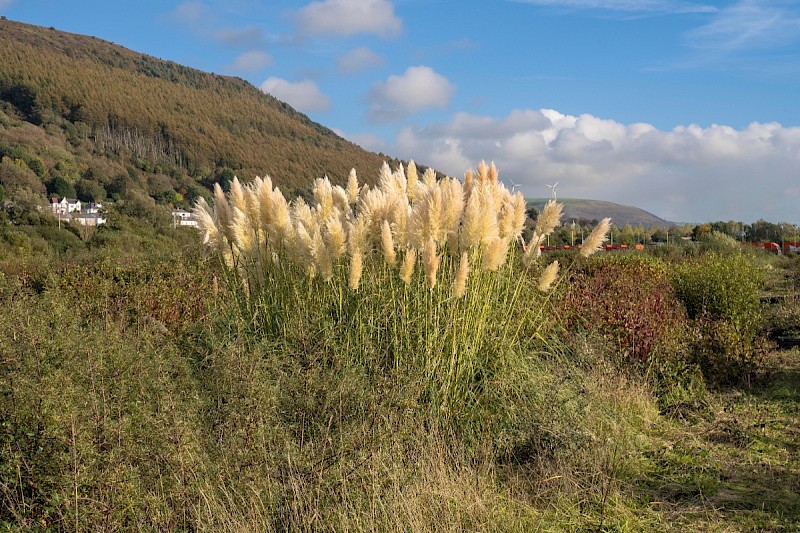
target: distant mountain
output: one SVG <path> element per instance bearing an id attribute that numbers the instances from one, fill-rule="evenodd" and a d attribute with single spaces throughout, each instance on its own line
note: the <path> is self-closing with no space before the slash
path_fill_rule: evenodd
<path id="1" fill-rule="evenodd" d="M 596 200 L 574 199 L 558 199 L 559 202 L 564 204 L 564 214 L 561 221 L 578 220 L 584 220 L 588 221 L 597 220 L 610 216 L 614 225 L 621 228 L 626 224 L 633 226 L 641 225 L 646 228 L 653 226 L 669 227 L 675 224 L 639 208 L 617 204 L 612 202 Z M 540 211 L 548 199 L 534 198 L 527 200 L 529 204 Z"/>
<path id="2" fill-rule="evenodd" d="M 353 166 L 362 181 L 375 181 L 383 161 L 397 162 L 384 155 L 366 151 L 240 78 L 211 74 L 138 53 L 101 39 L 0 19 L 0 159 L 8 157 L 8 170 L 0 175 L 13 174 L 11 190 L 22 180 L 31 188 L 34 184 L 20 177 L 20 172 L 34 171 L 51 196 L 85 179 L 103 187 L 109 196 L 121 189 L 137 189 L 164 203 L 186 203 L 199 192 L 192 187 L 199 182 L 208 187 L 214 182 L 229 181 L 234 173 L 247 180 L 269 174 L 277 185 L 290 192 L 306 190 L 315 178 L 327 175 L 335 182 L 344 182 Z M 1 183 L 8 196 L 10 185 Z M 23 170 L 10 169 L 12 162 Z"/>

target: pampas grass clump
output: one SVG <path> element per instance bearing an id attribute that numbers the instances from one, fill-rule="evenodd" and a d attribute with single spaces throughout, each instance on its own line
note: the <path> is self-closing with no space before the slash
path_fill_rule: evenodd
<path id="1" fill-rule="evenodd" d="M 496 166 L 483 163 L 466 173 L 463 181 L 447 177 L 439 179 L 430 168 L 420 176 L 413 162 L 407 168 L 382 165 L 377 186 L 360 185 L 353 169 L 344 188 L 331 183 L 327 177 L 314 181 L 312 205 L 299 197 L 289 202 L 268 176 L 244 185 L 235 178 L 227 195 L 216 185 L 213 207 L 201 199 L 194 209 L 206 246 L 224 259 L 228 281 L 243 323 L 256 334 L 289 337 L 318 348 L 329 363 L 357 365 L 369 372 L 404 371 L 424 384 L 420 401 L 446 418 L 467 417 L 476 405 L 489 401 L 508 386 L 507 376 L 522 376 L 520 341 L 536 335 L 547 315 L 540 311 L 558 275 L 557 262 L 544 269 L 537 264 L 541 242 L 560 224 L 562 205 L 552 201 L 545 206 L 523 255 L 522 234 L 526 219 L 526 203 L 521 193 L 512 194 L 499 180 Z M 587 241 L 586 255 L 599 248 L 609 227 L 606 221 Z"/>

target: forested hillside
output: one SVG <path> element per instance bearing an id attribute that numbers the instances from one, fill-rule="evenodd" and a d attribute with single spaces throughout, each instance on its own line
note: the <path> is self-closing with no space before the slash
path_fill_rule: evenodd
<path id="1" fill-rule="evenodd" d="M 370 182 L 387 156 L 365 151 L 241 79 L 206 73 L 128 50 L 100 39 L 0 19 L 0 182 L 6 198 L 22 193 L 23 199 L 44 199 L 45 195 L 76 195 L 85 201 L 107 198 L 150 197 L 159 203 L 188 207 L 215 182 L 228 182 L 235 174 L 246 180 L 268 173 L 282 188 L 302 192 L 315 178 L 327 175 L 335 182 L 342 182 L 354 166 L 362 180 Z"/>

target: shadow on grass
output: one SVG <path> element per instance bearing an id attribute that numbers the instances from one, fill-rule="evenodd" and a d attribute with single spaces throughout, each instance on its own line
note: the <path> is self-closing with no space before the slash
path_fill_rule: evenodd
<path id="1" fill-rule="evenodd" d="M 663 448 L 654 450 L 647 459 L 649 463 L 648 475 L 637 483 L 640 496 L 673 517 L 678 530 L 767 531 L 800 531 L 800 351 L 774 352 L 765 371 L 749 390 L 730 391 L 718 394 L 708 412 L 689 422 L 678 423 L 672 429 Z"/>

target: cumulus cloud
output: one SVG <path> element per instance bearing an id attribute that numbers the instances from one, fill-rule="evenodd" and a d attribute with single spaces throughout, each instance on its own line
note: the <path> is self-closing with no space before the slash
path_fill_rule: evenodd
<path id="1" fill-rule="evenodd" d="M 368 48 L 364 47 L 360 47 L 343 54 L 338 61 L 338 67 L 339 71 L 348 74 L 382 65 L 384 62 L 383 58 Z"/>
<path id="2" fill-rule="evenodd" d="M 388 0 L 325 0 L 313 2 L 296 12 L 297 29 L 301 35 L 331 35 L 344 37 L 364 33 L 370 33 L 385 37 L 394 37 L 400 34 L 403 28 L 402 20 L 395 15 L 392 3 Z"/>
<path id="3" fill-rule="evenodd" d="M 550 195 L 546 183 L 560 182 L 559 190 L 563 197 L 601 199 L 641 207 L 670 220 L 692 222 L 735 219 L 751 221 L 761 217 L 774 221 L 787 220 L 796 222 L 800 191 L 797 185 L 797 170 L 800 166 L 800 128 L 788 128 L 776 123 L 754 123 L 740 130 L 720 125 L 705 127 L 690 125 L 662 131 L 648 124 L 623 124 L 591 115 L 571 116 L 547 109 L 535 110 L 517 110 L 502 118 L 496 118 L 459 113 L 446 123 L 433 124 L 423 128 L 404 127 L 396 138 L 395 153 L 457 176 L 483 159 L 495 161 L 505 182 L 519 184 L 527 196 L 541 197 Z"/>
<path id="4" fill-rule="evenodd" d="M 296 109 L 303 112 L 321 112 L 328 111 L 330 107 L 330 100 L 319 88 L 313 80 L 304 80 L 297 82 L 290 82 L 284 79 L 274 77 L 270 77 L 263 82 L 260 87 L 262 91 L 270 94 L 276 98 L 289 104 Z"/>
<path id="5" fill-rule="evenodd" d="M 448 106 L 456 87 L 446 78 L 427 66 L 410 67 L 401 75 L 392 75 L 386 81 L 377 83 L 373 86 L 368 96 L 370 103 L 368 114 L 371 120 L 379 122 L 390 122 L 411 114 L 431 108 L 444 108 Z"/>
<path id="6" fill-rule="evenodd" d="M 258 71 L 272 64 L 272 58 L 268 53 L 257 50 L 251 50 L 238 56 L 230 67 L 230 69 L 236 72 L 253 72 Z"/>

